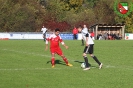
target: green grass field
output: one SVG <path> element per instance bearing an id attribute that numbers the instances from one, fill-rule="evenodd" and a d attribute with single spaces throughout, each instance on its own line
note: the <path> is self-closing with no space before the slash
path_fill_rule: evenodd
<path id="1" fill-rule="evenodd" d="M 56 57 L 56 63 L 55 68 L 51 68 L 51 64 L 50 62 L 51 56 L 49 50 L 48 51 L 44 51 L 45 45 L 43 41 L 44 40 L 0 40 L 0 88 L 133 88 L 133 82 L 132 84 L 133 78 L 133 42 L 132 40 L 128 41 L 124 40 L 106 40 L 108 41 L 102 40 L 95 40 L 95 44 L 94 53 L 103 64 L 103 68 L 99 71 L 97 63 L 88 55 L 89 61 L 91 64 L 91 70 L 87 71 L 83 71 L 83 70 L 80 66 L 81 64 L 84 60 L 82 56 L 82 51 L 83 53 L 84 46 L 81 46 L 81 41 L 77 40 L 65 40 L 66 45 L 68 45 L 70 49 L 66 50 L 63 46 L 61 46 L 63 51 L 65 55 L 69 60 L 70 63 L 73 64 L 73 67 L 69 67 L 65 65 L 64 61 L 57 54 Z"/>

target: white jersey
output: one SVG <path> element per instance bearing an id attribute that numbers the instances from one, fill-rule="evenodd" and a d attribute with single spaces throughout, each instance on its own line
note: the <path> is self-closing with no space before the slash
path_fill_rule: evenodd
<path id="1" fill-rule="evenodd" d="M 82 32 L 81 30 L 82 35 L 84 35 L 85 36 L 88 32 L 88 28 L 83 28 Z"/>
<path id="2" fill-rule="evenodd" d="M 91 45 L 89 44 L 94 44 L 94 42 L 92 38 L 90 33 L 88 33 L 87 32 L 86 37 L 88 37 L 87 45 L 88 44 Z"/>
<path id="3" fill-rule="evenodd" d="M 46 28 L 42 28 L 41 31 L 44 33 L 42 34 L 46 33 L 47 29 Z"/>

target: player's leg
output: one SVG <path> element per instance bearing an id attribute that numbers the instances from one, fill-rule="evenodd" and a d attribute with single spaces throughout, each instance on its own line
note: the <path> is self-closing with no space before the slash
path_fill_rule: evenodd
<path id="1" fill-rule="evenodd" d="M 65 62 L 67 66 L 73 66 L 73 65 L 69 63 L 67 59 L 64 55 L 61 49 L 59 47 L 56 52 L 59 56 L 61 56 L 64 61 Z"/>
<path id="2" fill-rule="evenodd" d="M 51 55 L 51 60 L 52 68 L 56 67 L 55 66 L 55 49 L 50 49 Z"/>
<path id="3" fill-rule="evenodd" d="M 73 66 L 73 65 L 69 63 L 66 57 L 62 54 L 63 55 L 60 55 L 68 67 L 69 66 Z"/>
<path id="4" fill-rule="evenodd" d="M 102 64 L 94 54 L 93 56 L 93 46 L 95 45 L 90 45 L 89 52 L 90 56 L 98 63 L 99 67 L 100 70 L 102 68 Z"/>
<path id="5" fill-rule="evenodd" d="M 43 36 L 45 42 L 46 39 L 46 34 L 44 32 Z"/>
<path id="6" fill-rule="evenodd" d="M 91 54 L 89 55 L 98 63 L 99 67 L 99 69 L 101 69 L 103 64 L 101 63 L 95 55 Z"/>
<path id="7" fill-rule="evenodd" d="M 56 67 L 55 66 L 55 53 L 51 53 L 51 57 L 52 55 L 51 60 L 52 68 Z"/>
<path id="8" fill-rule="evenodd" d="M 90 68 L 90 66 L 88 60 L 87 53 L 89 49 L 88 45 L 87 47 L 86 45 L 83 52 L 83 57 L 86 64 L 86 68 L 83 70 L 89 70 Z"/>
<path id="9" fill-rule="evenodd" d="M 83 47 L 84 45 L 84 37 L 83 36 L 85 35 L 82 35 L 82 40 L 81 38 L 82 44 Z"/>
<path id="10" fill-rule="evenodd" d="M 81 42 L 82 40 L 82 46 L 84 46 L 84 40 L 82 38 Z"/>
<path id="11" fill-rule="evenodd" d="M 89 67 L 88 58 L 86 54 L 84 53 L 83 52 L 83 57 L 86 64 L 86 68 L 88 68 Z"/>
<path id="12" fill-rule="evenodd" d="M 91 54 L 89 55 L 100 65 L 101 64 L 97 57 L 95 55 Z"/>

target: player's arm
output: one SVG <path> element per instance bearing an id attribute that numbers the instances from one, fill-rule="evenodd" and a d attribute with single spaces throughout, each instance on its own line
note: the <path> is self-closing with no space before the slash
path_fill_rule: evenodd
<path id="1" fill-rule="evenodd" d="M 60 36 L 60 40 L 59 40 L 63 46 L 67 49 L 68 49 L 68 47 L 61 38 Z"/>
<path id="2" fill-rule="evenodd" d="M 68 47 L 65 43 L 61 42 L 63 46 L 67 49 L 68 49 Z"/>
<path id="3" fill-rule="evenodd" d="M 88 44 L 89 37 L 89 34 L 88 33 L 84 36 L 86 36 L 86 46 L 90 46 Z"/>

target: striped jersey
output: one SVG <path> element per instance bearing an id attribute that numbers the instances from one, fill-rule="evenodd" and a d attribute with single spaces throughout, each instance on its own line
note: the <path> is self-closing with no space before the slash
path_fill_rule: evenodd
<path id="1" fill-rule="evenodd" d="M 88 37 L 87 45 L 88 44 L 94 44 L 94 42 L 92 38 L 90 33 L 88 33 L 87 32 L 86 37 Z"/>

